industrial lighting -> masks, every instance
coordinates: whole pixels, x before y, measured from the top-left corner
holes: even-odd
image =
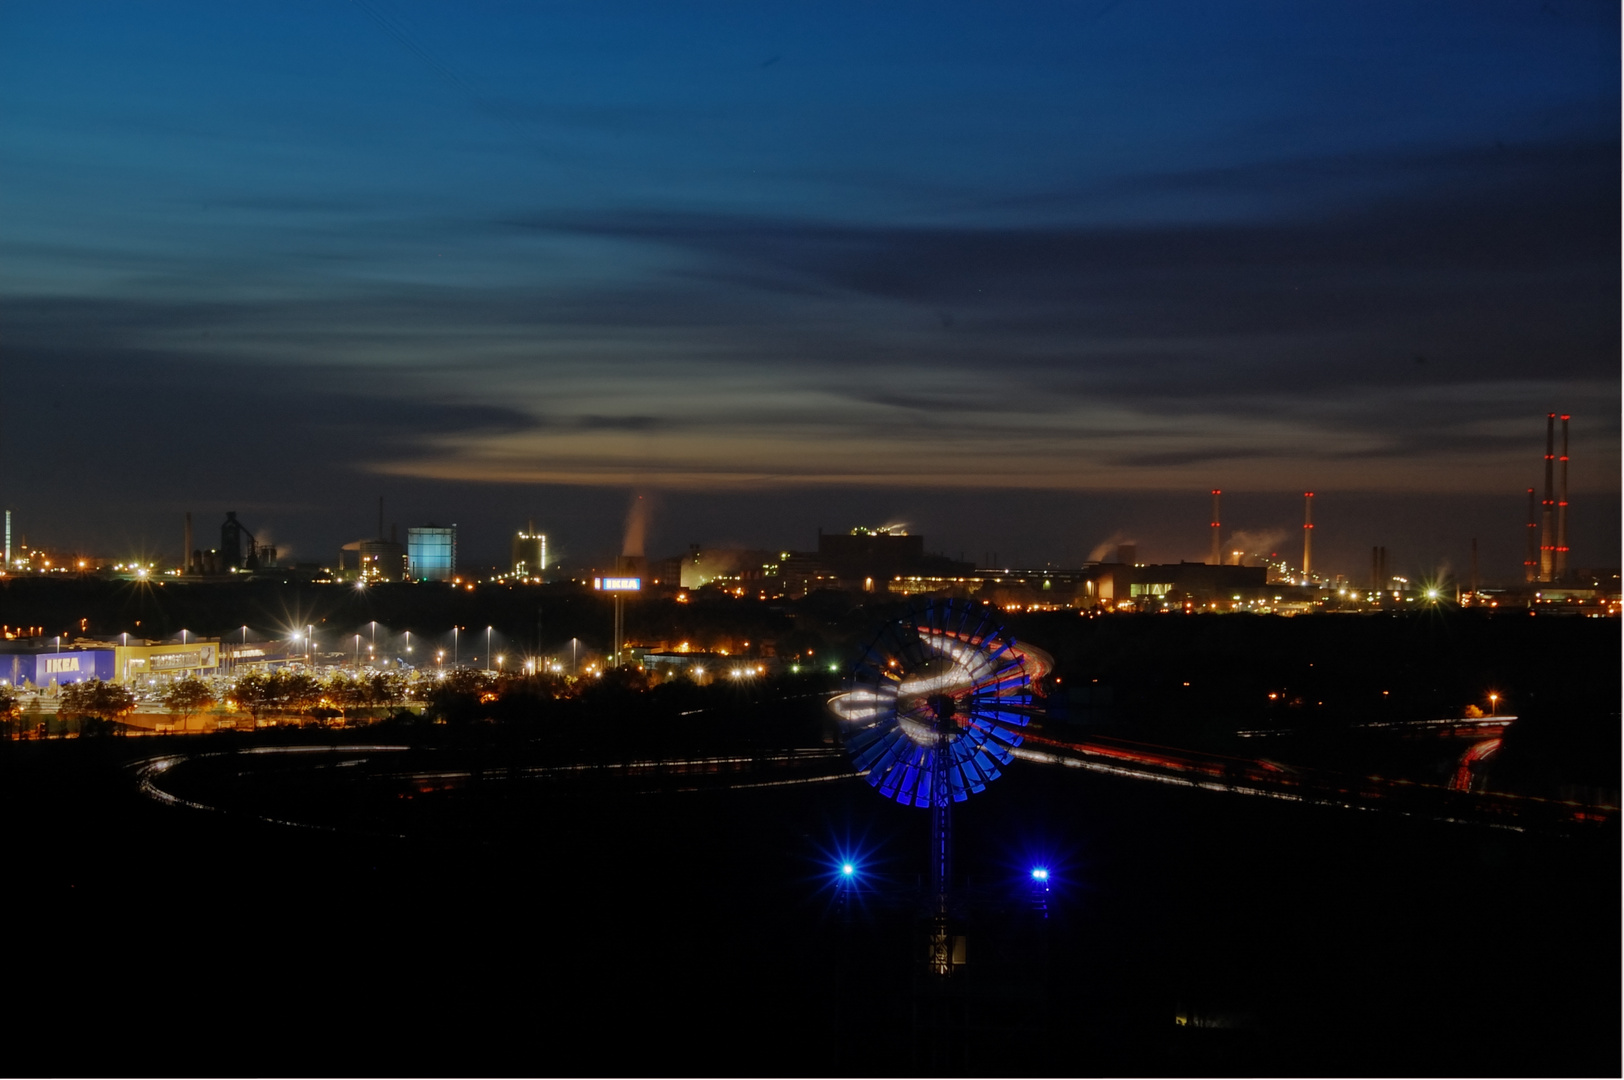
[[[1049,870],[1045,867],[1040,866],[1032,868],[1030,875],[1033,880],[1039,882],[1046,882],[1049,878]]]

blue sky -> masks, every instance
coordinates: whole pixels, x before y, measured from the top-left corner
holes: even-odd
[[[499,553],[505,531],[529,517],[574,540],[582,556],[611,544],[630,491],[656,492],[674,531],[654,540],[782,543],[892,504],[946,548],[998,549],[1002,499],[1065,500],[1075,521],[1018,524],[1029,559],[1071,559],[1082,537],[1121,532],[1120,499],[1206,491],[1347,493],[1373,509],[1376,536],[1346,537],[1349,560],[1392,535],[1403,548],[1417,498],[1475,498],[1489,546],[1519,560],[1522,489],[1537,482],[1545,411],[1574,413],[1574,487],[1588,499],[1589,563],[1617,562],[1619,426],[1619,8],[1607,3],[1336,4],[806,5],[422,4],[337,0],[305,4],[6,4],[0,27],[0,343],[19,408],[0,438],[0,484],[39,542],[163,546],[178,512],[235,509],[311,559],[366,530],[379,491],[408,523],[457,517]],[[1182,519],[1132,525],[1135,539],[1185,555]]]

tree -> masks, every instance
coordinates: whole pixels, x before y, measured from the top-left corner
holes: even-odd
[[[335,671],[322,688],[324,700],[347,722],[350,710],[367,705],[370,689],[365,679],[356,679]]]
[[[80,720],[81,735],[111,733],[115,724],[135,710],[135,696],[127,687],[94,679],[88,681],[70,684],[62,689],[59,701],[58,716],[65,721]]]
[[[391,672],[378,672],[365,679],[367,700],[370,705],[386,707],[400,703],[406,696],[406,681],[398,674]]]
[[[7,736],[11,736],[14,726],[20,721],[21,709],[19,702],[13,690],[8,686],[0,687],[0,726],[0,730]],[[20,727],[17,732],[20,736]]]
[[[240,707],[247,710],[257,727],[262,714],[274,707],[276,699],[276,687],[273,679],[263,672],[251,672],[238,677],[232,686],[229,693],[230,699]]]
[[[277,709],[281,711],[308,714],[320,704],[323,696],[323,687],[311,674],[283,669],[274,676]]]
[[[184,730],[190,717],[214,704],[217,699],[208,685],[196,678],[187,678],[172,684],[162,694],[163,703],[177,719],[179,727]]]
[[[494,701],[497,679],[484,671],[470,668],[457,668],[438,677],[430,684],[424,695],[428,703],[430,716],[455,724],[485,718],[489,713],[489,703]]]

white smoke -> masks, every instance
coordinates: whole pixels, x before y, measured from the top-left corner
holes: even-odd
[[[1234,565],[1254,556],[1263,557],[1280,550],[1279,546],[1289,535],[1286,530],[1237,531],[1224,538],[1221,545],[1223,560],[1226,565]],[[1238,561],[1236,551],[1242,553]]]
[[[1090,552],[1086,561],[1091,563],[1113,561],[1117,558],[1117,550],[1120,545],[1136,543],[1130,534],[1119,531],[1097,544]]]
[[[628,511],[625,526],[622,555],[626,556],[645,557],[646,536],[650,511],[650,503],[642,494],[634,496]]]

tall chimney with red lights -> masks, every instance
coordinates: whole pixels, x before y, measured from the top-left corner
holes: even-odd
[[[1312,549],[1312,531],[1314,527],[1312,520],[1312,500],[1315,494],[1310,491],[1304,493],[1303,556],[1303,572],[1305,585],[1311,581],[1312,575],[1311,557]]]
[[[1568,535],[1567,531],[1569,447],[1568,442],[1569,415],[1564,413],[1561,417],[1562,427],[1562,448],[1560,463],[1555,560],[1555,579],[1560,581],[1565,579],[1568,566]]]
[[[1211,544],[1210,561],[1212,565],[1223,565],[1220,535],[1220,503],[1221,489],[1213,489],[1211,493],[1212,497]]]
[[[1552,579],[1554,566],[1555,546],[1554,451],[1554,428],[1556,416],[1554,412],[1547,415],[1547,443],[1544,461],[1544,496],[1541,515],[1539,582],[1548,584]]]
[[[1527,539],[1524,566],[1525,583],[1535,582],[1538,573],[1537,512],[1536,490],[1530,486],[1527,490],[1528,504],[1527,521],[1525,531]]]

